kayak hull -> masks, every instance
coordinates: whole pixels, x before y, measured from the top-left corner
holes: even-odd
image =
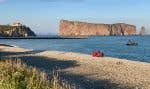
[[[134,43],[130,44],[125,44],[128,46],[138,46],[138,44],[137,43]]]

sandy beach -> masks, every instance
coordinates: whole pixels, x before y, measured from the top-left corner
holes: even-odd
[[[65,80],[72,84],[76,84],[74,85],[78,88],[85,89],[150,89],[150,63],[134,61],[130,61],[130,60],[107,57],[100,58],[94,57],[90,55],[78,53],[69,52],[51,51],[31,51],[27,49],[16,47],[12,47],[1,45],[0,46],[0,57],[3,58],[19,58],[26,61],[29,66],[33,66],[43,70],[46,71],[57,69],[58,73],[59,71],[60,78]]]
[[[3,52],[23,52],[30,51],[27,49],[16,47],[12,47],[14,46],[4,44],[0,44],[0,51]]]

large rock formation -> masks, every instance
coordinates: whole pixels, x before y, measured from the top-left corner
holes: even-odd
[[[145,35],[145,27],[143,26],[142,25],[139,35]]]
[[[34,32],[28,27],[24,26],[16,26],[4,25],[0,25],[0,37],[25,37],[32,36],[36,36]]]
[[[93,36],[97,35],[98,36],[108,36],[113,35],[111,36],[120,35],[135,35],[136,33],[136,27],[133,25],[126,24],[124,23],[108,24],[99,24],[89,23],[83,22],[73,21],[61,20],[60,23],[59,31],[59,35],[64,36],[83,36],[85,35],[90,36],[94,35]]]

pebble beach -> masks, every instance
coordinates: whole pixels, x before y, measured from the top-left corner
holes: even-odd
[[[22,57],[31,58],[27,60],[30,60],[39,61],[39,57],[40,59],[41,57],[39,65],[43,66],[43,68],[47,68],[55,65],[50,64],[59,60],[57,67],[64,67],[59,70],[62,74],[59,75],[64,79],[69,80],[70,80],[70,82],[80,86],[81,89],[150,89],[150,63],[134,61],[127,60],[125,59],[121,59],[109,57],[93,57],[90,55],[78,53],[71,52],[53,51],[46,51],[30,52],[32,51],[27,49],[16,47],[12,47],[5,45],[0,45],[0,51],[1,57]],[[65,67],[71,62],[74,62],[74,67],[73,64],[69,66]],[[5,53],[6,54],[4,56],[3,53]],[[10,55],[9,53],[14,53]],[[44,61],[43,62],[43,63],[40,62]]]

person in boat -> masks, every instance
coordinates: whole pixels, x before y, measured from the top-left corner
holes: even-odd
[[[128,40],[127,44],[132,44],[134,43],[130,40]]]
[[[137,43],[130,40],[129,39],[126,45],[139,45]]]

